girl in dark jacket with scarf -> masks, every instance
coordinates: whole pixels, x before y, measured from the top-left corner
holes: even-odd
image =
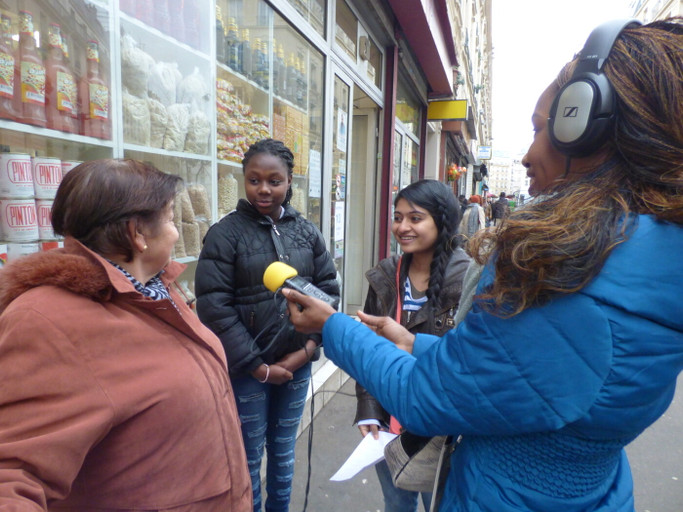
[[[197,312],[201,320],[218,335],[225,349],[242,428],[254,495],[254,511],[262,511],[260,468],[264,445],[267,451],[266,511],[288,510],[293,474],[296,433],[303,411],[311,370],[311,358],[316,357],[321,338],[315,334],[306,336],[296,333],[287,318],[285,300],[268,290],[263,283],[263,274],[268,264],[279,260],[293,266],[300,276],[335,298],[340,294],[334,264],[319,230],[290,206],[293,154],[282,142],[267,138],[252,145],[242,159],[247,200],[240,200],[236,209],[211,228],[206,236],[196,271]]]
[[[420,180],[401,190],[395,199],[392,232],[404,255],[385,259],[365,274],[370,285],[364,311],[375,316],[396,316],[397,304],[400,300],[400,323],[412,332],[442,335],[454,327],[453,319],[460,300],[463,279],[469,263],[469,257],[458,245],[456,231],[462,211],[456,197],[445,184],[432,180]],[[397,434],[399,426],[373,397],[357,383],[356,390],[358,401],[356,420],[363,436],[371,432],[377,437],[378,428],[389,428]],[[418,493],[395,487],[385,460],[375,465],[385,500],[385,512],[415,512],[418,505]],[[430,509],[431,493],[421,493],[425,511]]]

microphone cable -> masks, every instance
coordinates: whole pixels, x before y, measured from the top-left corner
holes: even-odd
[[[302,512],[306,512],[308,503],[312,472],[312,454],[313,432],[313,423],[315,415],[315,394],[313,379],[313,375],[311,372],[310,381],[311,393],[309,429],[307,443],[307,474],[303,508]]]
[[[265,347],[261,349],[255,354],[257,357],[262,355],[272,348],[272,347],[278,339],[279,336],[288,325],[290,321],[285,321]],[[276,323],[273,322],[266,325],[257,335],[253,337],[253,341],[256,343],[259,338],[269,329]],[[277,294],[273,294],[273,301],[275,304],[275,309],[277,312],[279,306],[278,301]]]
[[[317,394],[332,393],[355,398],[356,394],[344,392],[340,390],[335,391],[322,389],[316,392],[314,388],[313,375],[311,372],[310,381],[311,394],[310,409],[310,419],[308,427],[307,446],[307,471],[304,501],[302,512],[307,511],[312,475],[312,452],[314,433],[315,403],[315,398]],[[264,354],[278,341],[278,337],[287,326],[289,322],[287,320],[277,331],[270,342],[255,355],[260,356]],[[274,321],[264,327],[253,339],[255,343],[274,323]],[[273,298],[277,312],[278,306],[278,300],[277,293],[273,293]]]
[[[304,501],[302,512],[306,512],[307,510],[310,488],[312,472],[312,450],[314,430],[313,428],[315,413],[315,396],[324,393],[329,393],[338,394],[343,396],[356,397],[355,393],[349,393],[338,390],[334,391],[330,390],[321,390],[314,392],[313,378],[312,374],[310,379],[311,391],[310,420],[308,428],[307,451],[307,473],[305,490]]]

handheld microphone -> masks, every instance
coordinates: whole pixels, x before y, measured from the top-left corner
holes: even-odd
[[[266,269],[263,278],[264,285],[271,291],[275,293],[283,287],[286,286],[299,292],[305,295],[320,299],[336,309],[338,301],[321,290],[311,283],[299,276],[297,270],[291,266],[279,261],[271,263]]]

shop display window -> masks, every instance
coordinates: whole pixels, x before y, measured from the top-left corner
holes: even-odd
[[[333,135],[332,183],[331,194],[331,227],[330,238],[332,242],[332,252],[339,277],[339,281],[343,284],[344,254],[345,245],[346,199],[346,186],[348,166],[349,132],[349,116],[350,112],[349,103],[350,88],[340,77],[335,77],[334,90]]]
[[[187,186],[176,200],[175,218],[180,236],[173,257],[190,265],[181,281],[191,293],[194,268],[207,228],[233,209],[243,192],[241,159],[250,144],[267,136],[282,140],[295,154],[292,205],[320,227],[321,215],[325,57],[263,0],[185,0],[180,9],[170,0],[8,0],[0,5],[0,166],[13,170],[12,181],[0,178],[0,203],[18,199],[30,225],[4,228],[0,221],[0,253],[16,255],[52,247],[61,242],[46,230],[38,230],[38,209],[48,198],[35,192],[34,167],[40,164],[53,195],[64,173],[82,161],[120,156],[150,162],[161,170],[182,176]],[[325,0],[308,1],[308,18],[312,26],[324,27]]]
[[[378,89],[382,89],[382,71],[383,55],[375,42],[368,36],[361,36],[360,45],[360,58],[364,61],[364,65],[366,76],[370,82],[374,84]]]
[[[321,199],[324,59],[294,28],[262,0],[231,1],[217,4],[216,29],[217,47],[225,47],[225,52],[217,52],[216,109],[216,140],[218,163],[218,217],[223,216],[234,208],[238,199],[244,195],[241,161],[250,144],[266,137],[282,140],[294,155],[294,169],[292,205],[305,216],[318,225],[321,221],[320,206]]]
[[[26,126],[8,125],[4,128],[31,134],[30,127],[47,128],[49,134],[59,138],[62,133],[80,135],[111,140],[110,69],[110,53],[109,14],[105,8],[96,3],[75,0],[58,2],[32,1],[3,2],[0,14],[0,118]]]
[[[208,2],[204,0],[184,0],[180,2],[173,0],[119,0],[119,10],[132,19],[137,20],[148,29],[155,29],[165,36],[205,54],[210,52],[210,39],[206,37],[209,19],[206,7]]]
[[[389,222],[389,226],[391,226],[393,221],[393,206],[396,200],[397,195],[401,188],[401,167],[403,147],[403,136],[400,131],[395,131],[394,134],[393,157],[392,168],[392,187],[391,208]],[[390,250],[392,254],[397,254],[399,251],[399,247],[393,235],[390,239]]]
[[[358,20],[352,11],[344,0],[336,0],[336,6],[335,43],[351,58],[354,64],[357,60]]]
[[[7,0],[0,5],[0,265],[30,253],[57,247],[63,243],[53,232],[50,221],[51,206],[62,176],[82,161],[113,156],[111,94],[111,14],[105,4],[80,0],[44,1]]]
[[[403,152],[401,176],[402,188],[418,180],[419,179],[418,172],[418,144],[408,137],[403,144]]]
[[[184,0],[181,9],[171,8],[168,1],[137,0],[133,2],[120,1],[120,31],[118,40],[120,51],[121,132],[124,157],[150,162],[163,171],[182,176],[186,186],[176,198],[174,220],[180,236],[174,250],[174,258],[183,262],[194,262],[199,256],[201,241],[216,217],[212,204],[214,181],[212,167],[214,120],[211,85],[214,68],[214,59],[210,52],[210,11],[201,8],[201,0]]]
[[[417,137],[419,137],[420,121],[422,108],[418,101],[405,84],[399,77],[397,89],[396,110],[396,117],[402,122],[404,127]]]
[[[326,20],[327,4],[326,0],[287,0],[294,8],[299,13],[307,20],[317,33],[324,37],[325,33]]]
[[[400,120],[397,124],[397,128],[394,132],[393,166],[392,179],[392,213],[393,211],[393,204],[397,196],[399,191],[419,179],[418,161],[419,153],[418,155],[419,146],[416,140],[406,131]],[[390,249],[392,253],[399,253],[400,249],[394,238],[395,237],[391,237],[390,244]],[[393,219],[393,212],[390,217],[389,226]]]
[[[358,19],[347,3],[343,0],[337,0],[335,11],[336,16],[335,31],[335,46],[342,50],[342,55],[349,57],[352,63],[362,80],[373,85],[378,89],[382,90],[383,64],[383,54],[379,47]]]

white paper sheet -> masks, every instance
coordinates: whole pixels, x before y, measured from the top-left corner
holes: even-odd
[[[380,431],[378,440],[375,440],[372,434],[367,434],[340,468],[330,479],[332,481],[343,481],[351,478],[367,467],[376,463],[384,458],[384,448],[388,442],[392,440],[396,435],[388,432]]]

